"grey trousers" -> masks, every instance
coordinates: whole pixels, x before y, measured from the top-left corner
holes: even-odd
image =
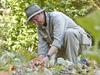
[[[69,60],[69,61],[73,62],[74,64],[77,64],[79,60],[78,59],[79,58],[79,50],[82,50],[80,49],[81,46],[80,46],[80,41],[83,41],[83,42],[86,41],[86,44],[89,43],[89,39],[86,34],[84,34],[86,32],[82,29],[81,31],[80,29],[69,28],[68,30],[66,30],[66,32],[65,32],[65,36],[64,36],[64,44],[61,50],[58,51],[57,57],[62,57]],[[83,35],[86,37],[83,37]],[[82,38],[85,38],[82,40]],[[86,39],[85,41],[84,39]],[[85,43],[84,43],[85,46]],[[82,34],[83,34],[83,35]]]

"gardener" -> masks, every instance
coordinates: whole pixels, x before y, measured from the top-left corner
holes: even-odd
[[[28,18],[26,23],[32,22],[32,23],[36,24],[38,31],[38,40],[39,38],[38,47],[38,54],[41,59],[42,57],[42,61],[40,62],[45,62],[49,60],[50,60],[53,55],[56,55],[56,59],[58,57],[62,57],[66,59],[67,59],[75,64],[79,63],[78,62],[78,57],[83,49],[87,49],[91,44],[91,40],[89,36],[84,30],[84,29],[79,26],[70,18],[66,15],[61,12],[56,11],[50,12],[45,12],[45,9],[41,9],[38,5],[34,4],[25,9],[26,14],[27,18]]]

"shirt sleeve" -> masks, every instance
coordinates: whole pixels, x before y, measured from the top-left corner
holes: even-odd
[[[43,37],[38,29],[38,40],[39,38],[38,45],[38,55],[46,55],[49,49],[47,42],[43,39]]]
[[[54,39],[52,45],[53,46],[58,47],[56,48],[61,48],[62,44],[63,44],[64,32],[65,20],[63,16],[59,14],[57,15],[53,18],[53,22],[54,28],[53,35]]]

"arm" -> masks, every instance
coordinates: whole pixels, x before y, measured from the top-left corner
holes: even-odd
[[[63,16],[59,14],[57,15],[54,17],[53,16],[53,21],[54,29],[53,34],[54,40],[51,46],[51,47],[48,52],[48,56],[49,54],[50,56],[58,52],[58,49],[62,47],[61,46],[63,43],[64,33],[65,19],[62,17]]]
[[[47,42],[44,40],[42,35],[41,34],[39,28],[38,31],[38,41],[39,39],[38,44],[38,55],[41,56],[43,55],[44,57],[46,55],[49,49]]]

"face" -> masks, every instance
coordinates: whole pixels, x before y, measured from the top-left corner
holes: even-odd
[[[35,25],[42,26],[43,25],[45,21],[44,17],[44,13],[42,13],[44,12],[40,13],[36,15],[33,17],[32,16],[31,22],[37,24]]]

